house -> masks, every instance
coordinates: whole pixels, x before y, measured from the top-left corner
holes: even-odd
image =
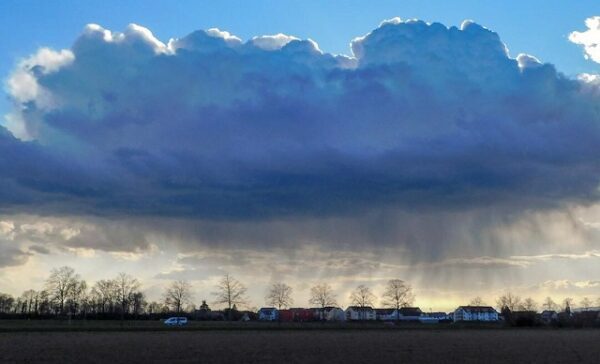
[[[278,315],[279,313],[279,320],[282,322],[290,322],[294,321],[294,312],[290,309],[281,309],[283,310],[279,310]]]
[[[303,308],[292,308],[288,309],[278,310],[279,320],[283,322],[306,322],[314,320],[314,315],[312,310]]]
[[[392,321],[397,319],[397,317],[396,313],[397,313],[396,309],[391,309],[387,308],[385,309],[375,309],[376,319],[382,321]]]
[[[454,322],[463,321],[498,321],[499,317],[498,312],[493,308],[489,306],[459,306],[454,312]]]
[[[423,313],[419,307],[402,307],[399,311],[399,320],[404,321],[419,321],[420,319],[423,315]]]
[[[422,323],[433,323],[446,322],[450,321],[449,315],[447,313],[443,312],[431,312],[427,313],[423,313],[421,317],[419,317],[419,321]]]
[[[341,308],[329,306],[328,307],[318,308],[313,308],[311,309],[313,316],[315,320],[334,321],[344,321],[346,318],[346,314]]]
[[[449,315],[445,312],[428,312],[430,313],[425,313],[424,316],[431,318],[437,319],[439,321],[450,321],[450,319]]]
[[[368,306],[364,307],[356,306],[351,306],[346,309],[345,314],[347,320],[376,320],[376,312],[373,308]]]
[[[289,309],[293,312],[293,320],[297,322],[304,322],[313,321],[314,319],[314,315],[312,310],[303,308],[291,308],[293,309]]]
[[[274,321],[278,320],[278,311],[276,308],[272,307],[264,307],[258,310],[258,319],[261,321]]]
[[[540,314],[540,319],[543,323],[548,324],[558,321],[558,314],[556,311],[552,310],[545,310]]]

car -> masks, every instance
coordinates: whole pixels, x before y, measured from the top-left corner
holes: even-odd
[[[187,317],[170,317],[164,321],[164,324],[170,326],[182,326],[187,325],[188,321]]]

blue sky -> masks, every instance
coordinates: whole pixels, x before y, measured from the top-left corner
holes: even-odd
[[[0,2],[0,75],[11,82],[0,108],[7,129],[0,129],[0,285],[15,294],[42,281],[49,268],[69,263],[92,281],[122,270],[141,277],[155,298],[168,279],[188,279],[206,293],[224,271],[250,279],[260,288],[253,290],[256,304],[262,299],[261,289],[278,277],[297,284],[299,296],[308,294],[309,285],[329,278],[342,297],[358,283],[373,284],[378,290],[387,279],[400,277],[414,283],[420,305],[449,309],[471,295],[482,295],[490,301],[507,287],[540,299],[547,295],[583,297],[600,288],[600,115],[600,76],[577,79],[578,73],[600,74],[600,64],[585,59],[582,46],[599,43],[600,16],[586,32],[585,19],[600,15],[598,1],[362,1],[220,1],[216,2],[102,1],[5,1]],[[231,32],[243,41],[221,32],[195,31],[214,27]],[[585,31],[577,36],[578,46],[567,39],[571,31]],[[330,54],[350,54],[350,41],[357,59],[348,59]],[[280,32],[298,37],[259,37]],[[511,49],[509,58],[497,35]],[[316,40],[324,54],[305,38]]]

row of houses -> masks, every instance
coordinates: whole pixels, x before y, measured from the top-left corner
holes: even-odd
[[[461,306],[451,313],[439,312],[424,312],[418,307],[405,307],[398,309],[387,309],[367,307],[351,306],[344,310],[338,307],[310,308],[295,308],[279,310],[273,307],[267,307],[261,308],[258,312],[258,319],[264,321],[302,322],[319,320],[330,321],[403,321],[429,323],[456,321],[499,321],[499,314],[494,308],[487,306]]]

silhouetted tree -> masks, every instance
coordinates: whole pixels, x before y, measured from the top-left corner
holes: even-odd
[[[273,283],[269,289],[265,299],[266,299],[267,305],[277,307],[280,311],[282,307],[287,308],[293,304],[293,300],[291,296],[292,292],[293,292],[292,287],[284,283]]]
[[[0,313],[10,313],[13,307],[15,300],[11,295],[3,293],[0,293]]]
[[[75,273],[74,269],[70,267],[65,266],[52,269],[49,277],[46,281],[46,289],[50,296],[51,300],[57,304],[57,310],[59,314],[65,314],[65,304],[70,296],[72,295],[74,290],[76,290],[80,280],[79,275]]]
[[[550,311],[557,310],[558,306],[554,300],[550,297],[546,297],[543,304],[542,305],[543,308]]]
[[[361,308],[360,315],[361,313],[361,319],[365,319],[364,315],[365,308],[368,307],[373,306],[376,298],[374,294],[371,292],[370,288],[364,285],[360,285],[351,293],[350,298],[352,304]]]
[[[164,294],[164,299],[165,305],[172,309],[178,314],[181,312],[182,307],[186,304],[190,303],[193,299],[192,288],[191,284],[187,281],[179,280],[172,283],[166,290]]]
[[[248,301],[246,294],[247,289],[242,283],[228,274],[226,274],[220,281],[216,287],[216,291],[212,293],[216,297],[215,302],[217,304],[225,304],[227,308],[228,317],[231,321],[233,307],[239,305],[246,305]]]
[[[581,300],[580,305],[585,311],[588,311],[591,307],[593,304],[593,302],[587,297],[585,297]]]
[[[536,312],[537,310],[537,302],[531,298],[529,297],[525,299],[522,304],[522,309],[525,311]]]
[[[93,300],[97,312],[101,312],[103,314],[114,314],[116,308],[118,304],[118,289],[115,280],[100,280],[95,283],[92,289],[91,294],[92,302]]]
[[[145,311],[147,304],[145,297],[145,295],[141,292],[133,292],[131,295],[131,299],[132,313],[136,316],[143,314]]]
[[[114,280],[116,288],[117,297],[116,297],[120,305],[120,311],[122,320],[125,314],[130,312],[129,307],[132,302],[134,293],[140,288],[140,284],[138,280],[131,276],[125,273],[119,273],[115,280]]]
[[[396,320],[399,320],[399,308],[410,306],[414,301],[414,295],[411,286],[404,281],[399,279],[392,279],[387,282],[383,295],[382,303],[385,307],[396,308]]]
[[[31,289],[25,291],[21,296],[21,301],[25,304],[24,308],[23,313],[30,315],[37,315],[38,313],[39,292]]]
[[[500,309],[502,309],[506,307],[508,307],[510,311],[520,310],[522,306],[520,297],[515,295],[510,292],[508,292],[498,298],[497,300],[497,304]]]
[[[311,288],[309,302],[311,304],[319,306],[320,308],[324,308],[330,306],[337,306],[336,296],[333,291],[332,287],[329,284],[325,283],[323,284],[319,284]]]
[[[77,315],[85,305],[87,298],[87,283],[83,280],[76,279],[73,283],[72,287],[69,291],[67,295],[68,312],[72,315]]]

